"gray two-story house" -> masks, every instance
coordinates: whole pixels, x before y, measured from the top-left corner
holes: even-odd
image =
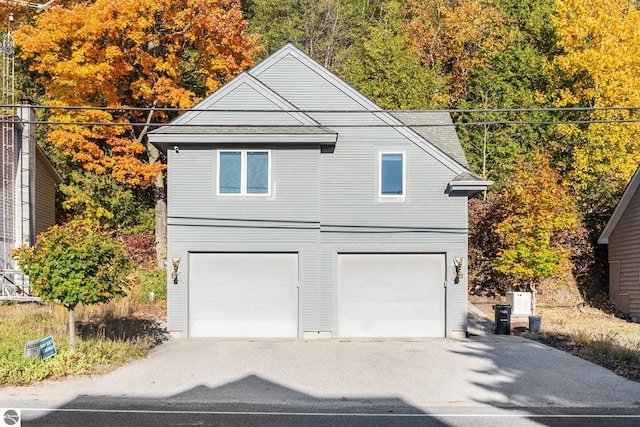
[[[174,121],[150,133],[151,142],[165,148],[168,159],[168,329],[184,337],[280,337],[299,338],[348,337],[463,337],[466,332],[467,288],[467,197],[485,189],[491,183],[470,172],[448,112],[414,111],[392,112],[384,111],[290,43],[250,70],[241,74]]]

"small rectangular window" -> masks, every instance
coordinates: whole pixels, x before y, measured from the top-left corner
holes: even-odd
[[[268,153],[263,151],[257,152],[253,151],[247,153],[247,194],[264,194],[268,193],[269,175],[269,170]]]
[[[241,152],[220,152],[219,156],[219,193],[224,194],[240,194],[241,190]]]
[[[383,196],[403,196],[405,192],[404,173],[404,153],[380,153],[380,194]]]
[[[268,195],[270,184],[270,172],[269,151],[248,151],[244,150],[238,151],[232,151],[220,150],[218,158],[218,194],[225,195]]]

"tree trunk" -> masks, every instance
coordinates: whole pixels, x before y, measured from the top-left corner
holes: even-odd
[[[166,233],[167,223],[166,216],[167,212],[164,177],[161,174],[154,179],[153,186],[155,205],[155,232],[156,260],[157,266],[161,268],[165,267],[166,257]],[[159,161],[160,153],[157,147],[150,143],[147,143],[147,149],[150,165]]]
[[[76,355],[76,344],[75,340],[76,334],[75,327],[75,323],[74,308],[68,306],[68,312],[69,316],[68,319],[69,335],[70,351],[72,355]]]
[[[536,298],[537,296],[537,292],[536,285],[532,283],[530,283],[530,288],[532,292],[532,314],[535,315],[536,315],[537,306],[537,302]]]
[[[155,233],[156,263],[157,267],[161,268],[166,267],[166,243],[167,237],[166,233],[167,223],[166,216],[167,212],[165,184],[163,174],[156,177],[152,185],[153,187],[155,207]],[[149,163],[152,165],[160,161],[160,152],[158,148],[149,142],[147,137],[146,147]],[[137,141],[141,143],[146,137],[156,105],[154,100],[153,107],[149,112],[145,126],[137,137]]]

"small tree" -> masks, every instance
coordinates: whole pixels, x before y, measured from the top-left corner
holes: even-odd
[[[500,203],[505,212],[502,221],[496,224],[494,230],[501,238],[501,244],[492,268],[513,280],[514,287],[520,285],[519,281],[525,281],[533,292],[535,308],[536,283],[542,278],[554,276],[570,266],[571,251],[561,245],[555,237],[559,232],[576,229],[579,225],[574,199],[561,181],[559,173],[551,166],[549,156],[542,154],[534,154],[532,161],[522,162],[511,180],[504,188],[500,196]]]
[[[35,245],[31,247],[22,247],[14,251],[13,255],[24,273],[28,275],[33,293],[47,302],[55,302],[64,306],[69,311],[69,336],[71,353],[75,355],[75,324],[74,309],[79,304],[91,305],[107,302],[125,295],[126,278],[132,267],[132,263],[127,256],[120,243],[113,235],[102,230],[96,222],[74,220],[62,226],[54,226],[38,237]]]

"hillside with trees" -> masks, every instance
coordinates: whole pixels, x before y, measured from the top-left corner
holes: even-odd
[[[486,196],[470,203],[470,283],[493,293],[547,282],[549,278],[572,278],[585,297],[595,281],[606,282],[606,255],[594,244],[640,160],[640,10],[636,0],[248,0],[60,1],[45,11],[16,13],[14,35],[18,49],[18,91],[39,104],[58,108],[39,110],[40,118],[65,124],[41,127],[41,143],[64,177],[61,206],[66,218],[93,218],[103,227],[128,236],[162,230],[164,194],[162,157],[145,139],[148,128],[138,124],[165,122],[287,42],[292,42],[385,109],[450,109],[472,170],[496,183]],[[158,263],[163,259],[162,235],[157,236]],[[0,15],[6,23],[7,6],[2,4]],[[72,110],[68,106],[94,107]]]
[[[491,1],[461,0],[406,1],[360,0],[287,1],[249,0],[243,2],[252,32],[260,33],[264,56],[291,40],[385,109],[450,109],[473,170],[496,183],[484,199],[470,202],[470,283],[492,294],[558,281],[567,282],[577,300],[599,289],[595,284],[606,282],[606,254],[594,244],[639,162],[638,111],[640,83],[640,28],[637,2],[629,0],[495,0]]]

